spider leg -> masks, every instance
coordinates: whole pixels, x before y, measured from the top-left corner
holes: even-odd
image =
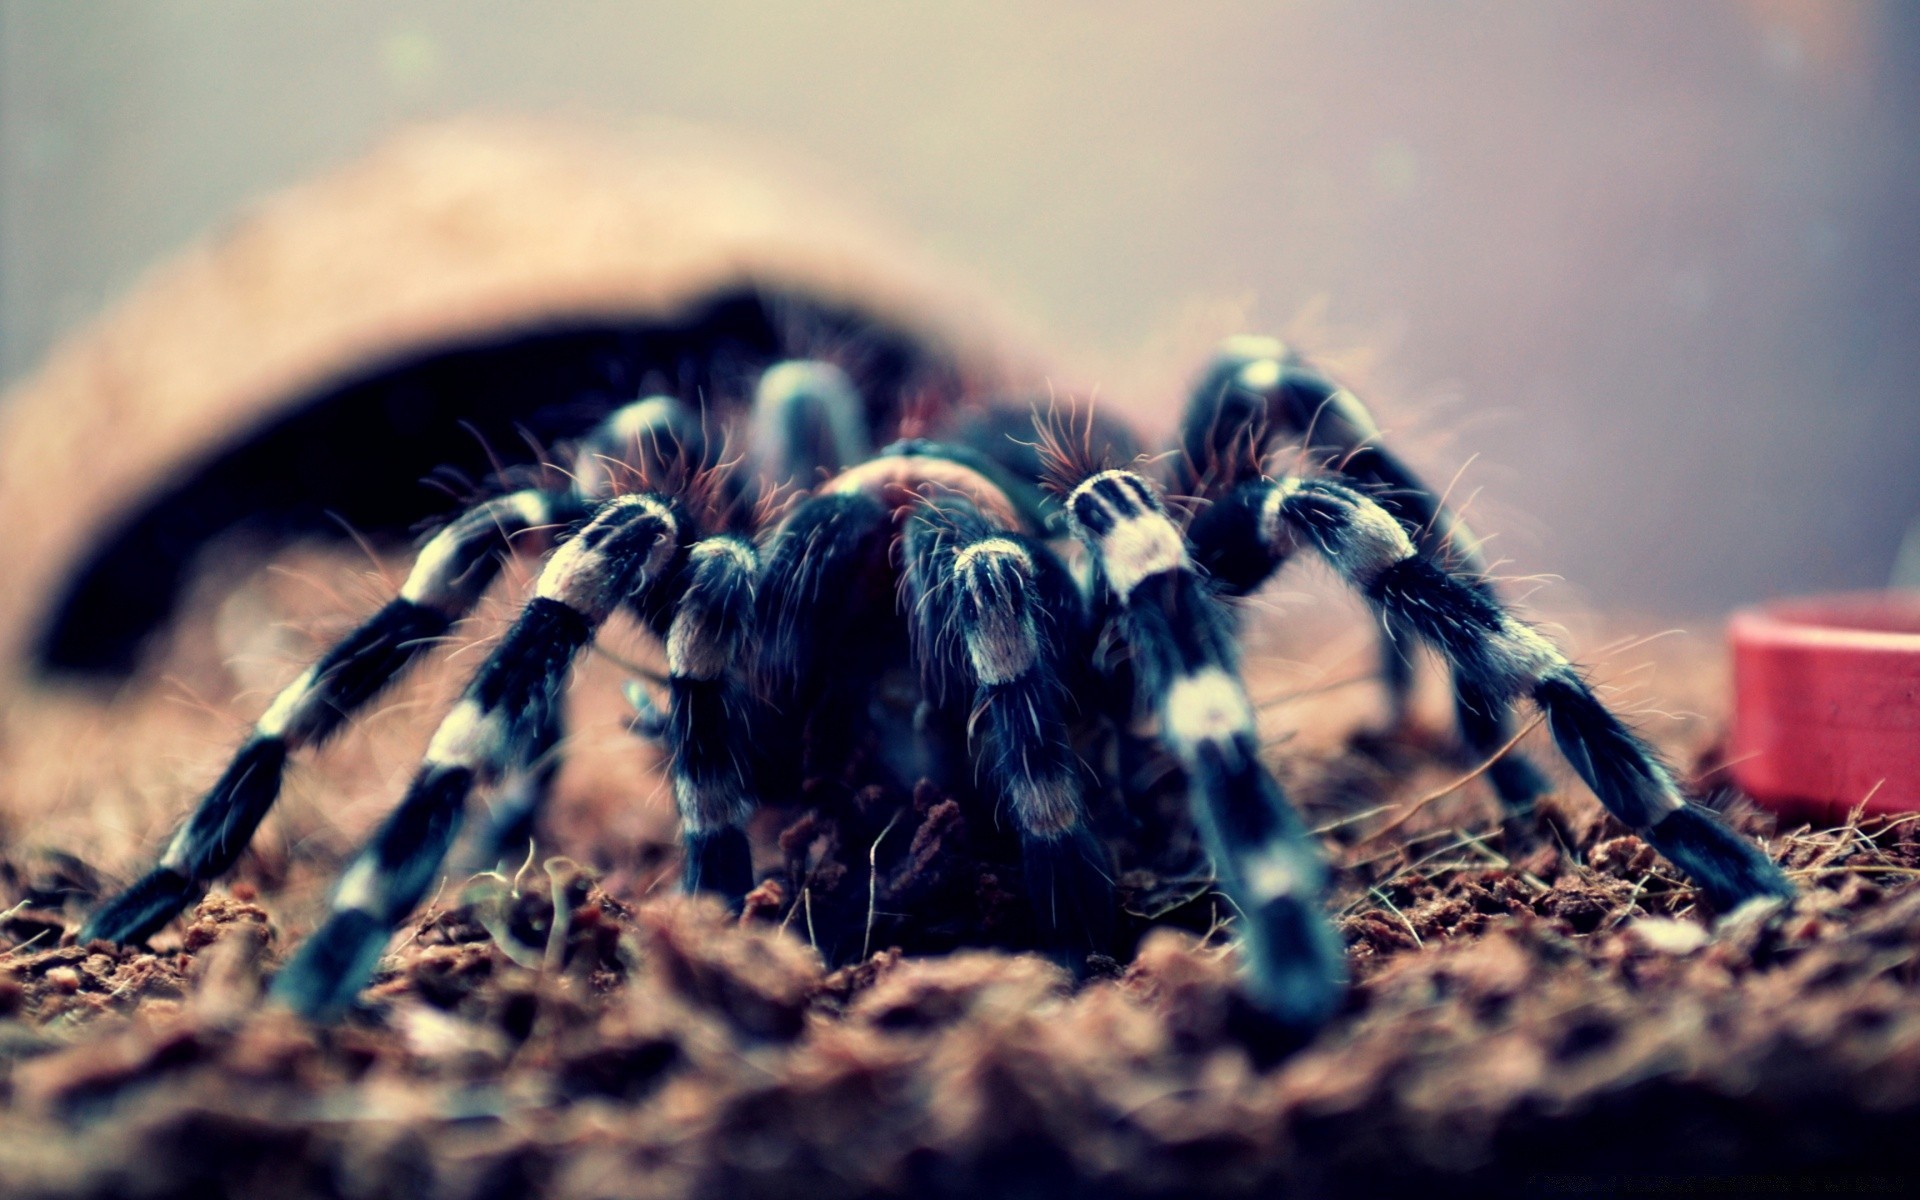
[[[593,504],[623,492],[649,490],[668,480],[683,485],[699,472],[713,468],[717,446],[702,427],[697,413],[674,397],[656,393],[617,408],[568,450],[575,520]],[[528,720],[530,731],[518,760],[507,769],[490,796],[488,829],[475,840],[474,864],[478,870],[522,862],[535,836],[538,820],[563,762],[564,706],[553,703]]]
[[[781,794],[798,793],[803,745],[810,745],[815,760],[833,762],[841,760],[850,734],[847,721],[815,721],[803,730],[804,714],[822,710],[822,697],[830,691],[858,704],[860,678],[872,666],[863,658],[872,639],[859,637],[858,630],[881,628],[892,615],[893,586],[886,574],[893,529],[888,509],[870,495],[853,492],[812,496],[795,509],[771,544],[757,600],[757,642],[754,666],[758,692],[777,719],[768,721],[756,755],[767,771],[766,786]]]
[[[769,368],[758,381],[749,421],[747,457],[752,471],[767,492],[791,485],[806,488],[869,456],[870,443],[861,396],[844,371],[829,362],[791,359]]]
[[[393,927],[422,901],[459,829],[469,793],[527,760],[525,746],[539,735],[577,656],[616,607],[633,603],[674,575],[683,555],[681,519],[661,497],[636,493],[611,500],[549,557],[531,599],[436,731],[404,799],[344,871],[332,894],[328,919],[303,944],[273,985],[274,996],[308,1017],[327,1017],[344,1010],[368,979]]]
[[[643,470],[665,462],[707,460],[708,450],[693,414],[671,397],[650,397],[621,407],[581,440],[573,452],[576,474],[571,488],[518,490],[483,501],[458,515],[423,546],[399,594],[277,694],[223,773],[168,844],[155,867],[96,911],[81,932],[82,941],[101,939],[124,943],[141,941],[174,918],[207,882],[230,870],[277,798],[288,759],[293,752],[319,746],[404,673],[417,657],[470,611],[493,582],[515,537],[530,530],[570,524],[583,516],[590,501],[610,493],[616,485],[609,469],[618,461]],[[503,806],[501,822],[489,842],[499,848],[523,837],[558,764],[550,751],[560,738],[556,710],[539,756],[509,791],[519,798]]]
[[[1411,723],[1412,698],[1416,680],[1417,663],[1415,655],[1416,640],[1411,631],[1394,622],[1384,625],[1379,644],[1379,663],[1382,682],[1387,695],[1389,709],[1387,723],[1388,730],[1407,729]],[[1470,745],[1474,744],[1463,723],[1461,737]],[[1204,554],[1197,542],[1196,553]]]
[[[849,661],[845,649],[869,642],[856,633],[885,618],[878,605],[892,602],[883,578],[893,531],[887,508],[874,497],[857,492],[811,495],[794,509],[772,541],[757,598],[757,638],[753,660],[756,690],[770,712],[790,717],[763,722],[755,750],[764,785],[785,795],[798,791],[808,733],[799,715],[817,710],[822,696],[832,690],[852,703],[859,693],[853,679],[869,664]],[[746,486],[767,498],[792,487],[811,488],[825,477],[868,458],[870,439],[863,399],[840,367],[816,360],[789,360],[766,370],[757,386],[749,421]],[[816,758],[829,762],[845,748],[846,722],[814,722],[810,740]]]
[[[1725,911],[1757,896],[1794,896],[1794,886],[1756,844],[1729,829],[1710,811],[1687,800],[1656,753],[1600,702],[1577,669],[1551,642],[1506,610],[1484,590],[1420,552],[1394,515],[1363,493],[1332,481],[1284,479],[1246,483],[1195,521],[1193,535],[1226,547],[1236,562],[1264,558],[1276,566],[1297,543],[1311,546],[1383,616],[1411,628],[1482,694],[1505,702],[1529,696],[1544,713],[1560,751],[1610,812],[1693,878],[1716,908]]]
[[[991,523],[965,499],[943,497],[922,507],[908,521],[905,538],[906,578],[917,655],[934,694],[943,696],[952,683],[969,689],[977,761],[990,782],[1007,800],[1021,837],[1023,868],[1044,939],[1058,951],[1103,952],[1110,947],[1114,907],[1110,855],[1091,829],[1082,798],[1085,780],[1069,739],[1063,666],[1070,633],[1083,620],[1081,596],[1062,565],[1042,546]]]
[[[715,466],[719,446],[702,427],[699,415],[678,399],[665,395],[650,395],[617,408],[570,449],[574,493],[592,499],[604,499],[625,491],[648,490],[659,485],[659,479]]]
[[[752,645],[759,557],[751,541],[722,534],[699,541],[689,551],[686,589],[678,601],[666,638],[669,679],[669,702],[664,733],[670,756],[670,774],[685,843],[684,890],[717,892],[737,908],[753,885],[750,848],[743,826],[754,809],[753,776],[747,754],[752,742],[751,704],[740,663]]]
[[[1509,699],[1486,689],[1478,680],[1457,670],[1453,672],[1455,715],[1465,747],[1484,761],[1492,757],[1486,776],[1501,804],[1508,848],[1535,844],[1542,834],[1537,807],[1537,799],[1552,789],[1549,780],[1530,758],[1516,751],[1499,752],[1518,732]],[[1395,636],[1406,643],[1420,638],[1418,629],[1395,620]],[[1498,597],[1489,591],[1482,597],[1498,607]],[[1471,577],[1461,581],[1470,588],[1478,581]]]
[[[489,813],[485,832],[476,839],[471,864],[476,871],[523,863],[535,838],[538,820],[563,761],[561,750],[564,734],[563,704],[549,704],[529,717],[527,738],[516,759],[505,770],[489,798]]]
[[[1331,1016],[1345,987],[1344,951],[1320,908],[1326,873],[1313,840],[1260,760],[1253,710],[1240,679],[1230,617],[1190,558],[1187,545],[1150,483],[1130,470],[1108,470],[1084,480],[1068,494],[1065,506],[1076,536],[1091,550],[1119,612],[1119,625],[1132,655],[1139,694],[1158,716],[1161,732],[1186,771],[1196,821],[1214,862],[1221,887],[1243,914],[1245,950],[1253,995],[1268,1012],[1296,1035],[1308,1036]]]
[[[1174,461],[1175,490],[1215,501],[1261,476],[1270,453],[1282,439],[1307,439],[1309,454],[1332,458],[1343,476],[1364,484],[1380,504],[1407,526],[1418,529],[1420,549],[1458,564],[1458,578],[1497,604],[1473,535],[1405,463],[1380,444],[1380,430],[1357,396],[1313,369],[1281,343],[1271,338],[1237,337],[1223,344],[1193,395],[1179,433],[1182,452]],[[1453,674],[1455,715],[1465,746],[1482,758],[1506,744],[1515,731],[1505,700],[1485,693],[1472,679]],[[1548,790],[1547,779],[1522,755],[1508,753],[1490,769],[1489,778],[1510,815],[1509,828],[1526,829],[1537,798]],[[1395,725],[1404,724],[1414,681],[1411,631],[1389,616],[1381,646],[1381,668]],[[1209,568],[1214,547],[1195,541],[1195,551]]]
[[[232,868],[277,797],[290,753],[321,744],[403,672],[423,649],[433,644],[474,605],[499,571],[501,556],[515,534],[571,519],[577,503],[568,493],[528,490],[495,497],[464,512],[426,543],[399,594],[277,694],[216,783],[164,849],[156,866],[94,913],[82,931],[81,940],[142,941],[177,915],[207,882]]]

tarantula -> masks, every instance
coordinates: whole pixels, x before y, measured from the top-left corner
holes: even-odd
[[[1579,671],[1551,642],[1503,606],[1456,519],[1390,452],[1358,399],[1274,340],[1230,340],[1194,386],[1171,453],[1146,458],[1127,429],[1091,410],[967,396],[952,382],[914,390],[896,373],[846,371],[825,359],[769,354],[730,402],[704,362],[700,381],[612,407],[540,469],[513,470],[426,540],[397,595],[280,692],[149,872],[93,913],[81,937],[141,942],[234,865],[276,798],[289,758],[331,737],[474,607],[511,553],[544,555],[532,596],[435,731],[405,796],[339,876],[326,918],[274,981],[274,996],[315,1019],[340,1015],[369,979],[394,927],[421,903],[444,865],[476,791],[495,801],[483,844],[501,855],[525,847],[559,758],[562,688],[576,659],[615,612],[631,614],[665,646],[664,710],[635,688],[635,729],[663,745],[684,845],[683,885],[739,906],[756,883],[747,823],[762,801],[791,799],[806,778],[846,760],[856,742],[879,746],[869,769],[909,790],[919,778],[1010,814],[1039,937],[1069,962],[1110,948],[1116,911],[1110,830],[1126,821],[1134,777],[1115,764],[1158,755],[1173,764],[1221,890],[1237,909],[1250,996],[1282,1029],[1304,1039],[1334,1013],[1344,986],[1343,950],[1321,906],[1325,872],[1315,845],[1262,761],[1238,664],[1238,607],[1300,549],[1316,553],[1379,614],[1390,693],[1405,702],[1414,644],[1429,646],[1450,666],[1462,740],[1484,755],[1511,740],[1510,706],[1526,698],[1542,709],[1558,748],[1609,811],[1692,877],[1716,908],[1793,892],[1785,876],[1756,846],[1684,796],[1652,750],[1597,699]],[[1508,753],[1489,775],[1517,829],[1546,785],[1526,760]],[[1271,474],[1283,445],[1334,468],[1304,476]]]

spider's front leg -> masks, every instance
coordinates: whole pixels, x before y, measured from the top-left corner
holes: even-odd
[[[1760,896],[1792,897],[1796,891],[1783,872],[1755,844],[1685,797],[1656,753],[1600,702],[1578,670],[1554,644],[1506,610],[1485,590],[1421,553],[1394,515],[1364,494],[1330,480],[1288,479],[1247,482],[1197,516],[1188,533],[1214,560],[1231,562],[1264,580],[1299,543],[1311,546],[1383,616],[1417,633],[1446,659],[1460,678],[1505,703],[1528,696],[1544,711],[1558,748],[1610,812],[1688,874],[1721,912]]]
[[[676,603],[666,639],[670,696],[664,734],[670,757],[669,769],[685,846],[682,886],[687,892],[712,891],[738,908],[753,885],[750,847],[743,827],[755,807],[749,751],[752,740],[751,697],[743,682],[742,661],[752,647],[759,557],[752,543],[738,536],[722,535],[703,539],[689,550],[686,588]]]
[[[1343,476],[1361,485],[1404,525],[1417,530],[1420,549],[1457,565],[1458,578],[1497,604],[1474,538],[1454,512],[1400,459],[1380,443],[1381,432],[1362,402],[1271,337],[1236,337],[1221,347],[1192,395],[1180,431],[1180,452],[1172,462],[1175,492],[1215,503],[1243,484],[1260,479],[1275,448],[1297,439],[1311,458],[1335,463]],[[1454,673],[1455,714],[1465,747],[1483,758],[1506,743],[1515,732],[1506,698],[1484,691],[1475,677]],[[1508,829],[1530,837],[1535,800],[1549,789],[1545,778],[1524,755],[1509,753],[1495,761],[1488,776],[1508,812]],[[1413,632],[1389,613],[1381,649],[1382,671],[1396,727],[1405,723],[1413,685]],[[1225,547],[1195,544],[1203,566],[1228,590],[1243,594],[1258,586],[1266,574],[1246,575],[1234,561],[1210,557]]]
[[[423,899],[461,826],[469,793],[526,764],[528,752],[551,721],[561,688],[575,660],[608,617],[620,606],[655,607],[664,601],[658,593],[678,580],[685,555],[685,519],[667,499],[649,493],[612,499],[550,556],[529,602],[437,730],[404,799],[345,870],[332,895],[329,915],[274,982],[273,995],[308,1017],[333,1016],[344,1009],[367,981],[392,929]]]
[[[428,541],[398,595],[278,693],[222,774],[163,851],[155,867],[96,911],[81,932],[80,941],[141,942],[175,917],[207,883],[230,870],[278,796],[289,755],[325,743],[356,712],[403,673],[421,651],[437,642],[478,600],[495,577],[514,534],[574,519],[579,500],[570,492],[527,490],[500,496],[469,509]]]
[[[1161,732],[1188,775],[1191,805],[1225,893],[1241,911],[1251,987],[1258,1002],[1297,1037],[1310,1036],[1336,1009],[1346,982],[1343,949],[1321,910],[1326,871],[1311,837],[1260,760],[1254,715],[1238,671],[1231,618],[1194,566],[1185,541],[1150,482],[1132,471],[1108,469],[1080,482],[1067,496],[1066,509],[1075,533],[1091,551],[1115,603],[1121,630],[1132,655],[1141,700],[1157,715]]]
[[[422,547],[399,594],[278,693],[223,773],[163,851],[155,867],[96,911],[81,932],[81,941],[139,942],[177,916],[208,882],[231,869],[277,798],[290,755],[323,744],[469,613],[497,576],[515,538],[530,531],[570,525],[615,488],[615,466],[645,474],[672,465],[708,463],[710,450],[695,417],[671,397],[654,396],[618,408],[573,448],[575,479],[569,487],[521,489],[480,502],[454,518]],[[550,782],[552,758],[547,752],[559,741],[559,713],[553,709],[530,741],[536,747],[490,840],[498,850],[526,833]]]

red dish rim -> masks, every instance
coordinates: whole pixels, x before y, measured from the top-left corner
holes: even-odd
[[[1736,639],[1839,649],[1879,651],[1920,655],[1920,591],[1866,591],[1776,602],[1740,611],[1733,618]],[[1911,624],[1911,629],[1874,628],[1880,618],[1891,614],[1896,624]]]
[[[1782,601],[1735,613],[1730,625],[1736,691],[1731,768],[1737,780],[1755,798],[1789,816],[1839,819],[1865,800],[1868,812],[1879,815],[1920,810],[1920,590],[1847,593]]]

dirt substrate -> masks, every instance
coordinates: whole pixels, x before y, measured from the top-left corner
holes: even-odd
[[[1119,956],[1062,965],[1015,949],[1034,940],[1011,843],[982,806],[926,786],[905,797],[829,780],[762,821],[759,868],[771,878],[742,921],[675,896],[672,803],[620,697],[623,681],[660,666],[658,647],[610,628],[572,687],[566,762],[541,853],[496,875],[461,870],[395,943],[360,1011],[335,1028],[308,1028],[262,1000],[264,983],[315,922],[332,875],[400,794],[435,722],[529,586],[522,563],[440,655],[301,763],[230,880],[143,951],[71,944],[88,908],[143,868],[278,689],[396,590],[406,565],[280,546],[267,572],[243,537],[210,549],[157,657],[111,695],[72,695],[13,677],[36,614],[110,514],[238,427],[379,362],[563,315],[656,312],[743,271],[924,323],[974,372],[1027,360],[1014,337],[979,330],[992,306],[912,269],[860,219],[823,219],[789,193],[717,179],[701,153],[638,159],[552,132],[459,125],[404,138],[365,163],[267,205],[156,277],[10,399],[0,506],[9,574],[0,594],[0,1200],[70,1197],[675,1197],[1677,1194],[1920,1193],[1906,1156],[1920,1132],[1920,823],[1784,833],[1715,787],[1725,677],[1711,641],[1662,640],[1630,654],[1584,622],[1562,631],[1687,776],[1783,858],[1808,890],[1795,907],[1710,926],[1683,883],[1560,773],[1545,837],[1509,845],[1480,778],[1430,738],[1352,739],[1381,720],[1371,621],[1356,607],[1302,602],[1297,574],[1261,597],[1248,664],[1273,762],[1336,865],[1330,906],[1351,949],[1349,1005],[1314,1044],[1283,1060],[1237,988],[1229,908],[1206,893],[1176,795],[1131,814]],[[1521,749],[1549,762],[1538,730]]]
[[[1551,799],[1548,840],[1512,859],[1477,780],[1422,808],[1384,838],[1367,836],[1464,772],[1458,762],[1397,742],[1287,756],[1283,768],[1338,864],[1335,904],[1356,981],[1348,1008],[1317,1043],[1274,1065],[1237,986],[1228,929],[1206,930],[1207,896],[1171,908],[1145,935],[1130,963],[1095,960],[1074,976],[1040,956],[977,950],[913,958],[890,949],[830,971],[809,943],[809,896],[767,888],[744,921],[668,893],[659,873],[555,860],[454,885],[400,937],[362,1011],[341,1027],[314,1030],[261,1002],[261,986],[302,928],[327,864],[258,855],[151,953],[71,944],[71,931],[101,883],[87,862],[9,838],[0,877],[0,1196],[553,1196],[1748,1194],[1911,1192],[1910,1148],[1920,1125],[1920,843],[1916,823],[1783,833],[1737,800],[1731,818],[1769,840],[1808,891],[1793,908],[1704,923],[1689,887],[1571,786]],[[935,794],[904,806],[895,851],[875,858],[936,870],[960,818]],[[813,813],[781,816],[800,892],[834,890],[836,845]],[[953,860],[949,868],[985,914],[1005,908],[981,862]],[[1713,721],[1693,721],[1667,747],[1684,767],[1712,759]],[[1124,880],[1136,911],[1156,880]]]

